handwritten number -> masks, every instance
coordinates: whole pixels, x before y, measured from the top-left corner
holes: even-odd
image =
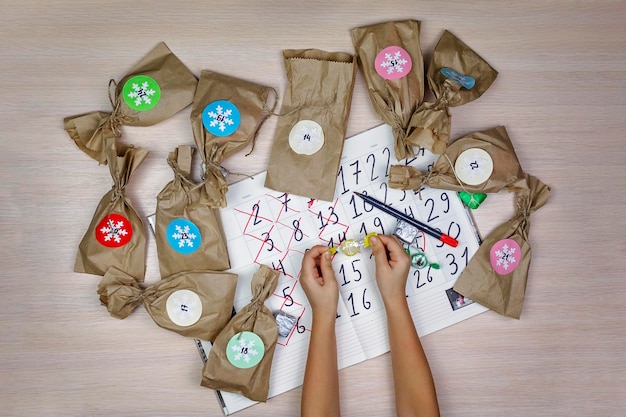
[[[258,218],[260,208],[259,204],[255,203],[252,208],[252,213],[254,217],[253,224],[253,225],[257,225],[261,223],[263,221],[259,219]]]
[[[369,154],[366,159],[366,162],[369,162],[371,157],[372,161],[371,170],[370,181],[373,182],[379,178],[376,174],[376,177],[375,174],[376,158],[374,154]]]
[[[261,236],[265,236],[264,243],[268,243],[270,244],[270,248],[266,250],[269,252],[273,250],[275,246],[273,241],[270,237],[270,233],[269,232],[265,232],[261,234],[263,235]]]
[[[338,177],[340,177],[343,191],[340,193],[343,195],[349,192],[350,190],[346,188],[345,183],[344,173],[343,170],[343,166],[341,166],[338,173]]]
[[[303,239],[303,233],[301,229],[300,228],[300,224],[299,220],[294,220],[292,223],[294,227],[294,239],[299,242],[300,241]]]
[[[451,259],[449,266],[454,266],[454,271],[450,273],[453,275],[457,274],[457,273],[459,269],[457,262],[456,264],[456,259],[454,255],[455,254],[449,253],[446,255],[446,259]]]
[[[284,288],[283,287],[282,293],[283,291],[283,298],[285,299],[285,303],[284,305],[285,307],[289,307],[293,305],[294,303],[294,301],[291,295],[286,292],[291,288],[288,286]]]
[[[435,203],[433,199],[432,198],[428,198],[424,204],[425,207],[428,207],[429,203],[431,203],[431,206],[429,215],[427,221],[430,222],[440,217],[437,215],[433,216],[435,205]]]

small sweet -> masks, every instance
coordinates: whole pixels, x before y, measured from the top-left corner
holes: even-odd
[[[439,264],[435,263],[430,263],[425,253],[420,250],[410,246],[405,249],[406,253],[411,257],[411,264],[414,268],[421,269],[425,268],[425,267],[429,266],[434,269],[440,269]]]
[[[329,251],[332,254],[341,253],[347,256],[353,256],[359,253],[366,248],[370,247],[369,239],[372,237],[377,235],[377,233],[373,232],[369,233],[362,239],[357,240],[353,239],[344,240],[339,246],[330,248]]]
[[[298,318],[290,315],[281,310],[274,314],[278,328],[278,334],[282,337],[288,337],[297,322]]]
[[[459,197],[463,202],[467,206],[471,209],[477,209],[480,205],[486,198],[487,194],[482,193],[478,193],[458,192]]]

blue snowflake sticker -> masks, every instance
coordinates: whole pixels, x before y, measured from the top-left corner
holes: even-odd
[[[190,254],[196,251],[201,244],[201,235],[197,226],[189,220],[182,218],[173,220],[168,226],[166,233],[168,243],[177,251],[183,254]]]
[[[211,134],[215,136],[228,136],[232,134],[238,129],[241,120],[240,113],[237,107],[229,101],[223,100],[219,100],[211,103],[204,108],[202,115],[202,119],[205,129]]]

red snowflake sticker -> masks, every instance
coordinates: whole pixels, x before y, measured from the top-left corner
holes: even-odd
[[[132,237],[132,228],[130,222],[123,216],[117,213],[113,213],[103,218],[97,226],[95,232],[97,241],[104,246],[114,248],[120,247],[128,243]]]

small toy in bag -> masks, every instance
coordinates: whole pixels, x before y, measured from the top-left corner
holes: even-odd
[[[145,254],[146,240],[143,222],[124,194],[124,190],[136,169],[140,166],[148,154],[145,149],[132,147],[118,146],[109,149],[105,152],[113,182],[113,188],[103,196],[94,214],[93,219],[79,245],[75,263],[74,271],[98,275],[104,275],[110,267],[116,267],[140,281],[144,281],[145,269]]]
[[[278,336],[278,329],[276,321],[269,309],[264,305],[264,301],[274,292],[278,282],[279,272],[262,265],[254,275],[251,282],[252,296],[252,301],[236,314],[217,337],[210,351],[208,359],[203,369],[201,386],[209,388],[237,393],[255,401],[266,401],[268,396],[271,366]]]
[[[410,121],[407,142],[414,146],[423,147],[437,154],[442,154],[447,147],[450,135],[451,123],[449,107],[459,106],[479,98],[491,85],[496,78],[498,73],[485,60],[449,31],[445,31],[435,47],[427,74],[428,83],[437,100],[433,103],[425,102],[420,105]]]

